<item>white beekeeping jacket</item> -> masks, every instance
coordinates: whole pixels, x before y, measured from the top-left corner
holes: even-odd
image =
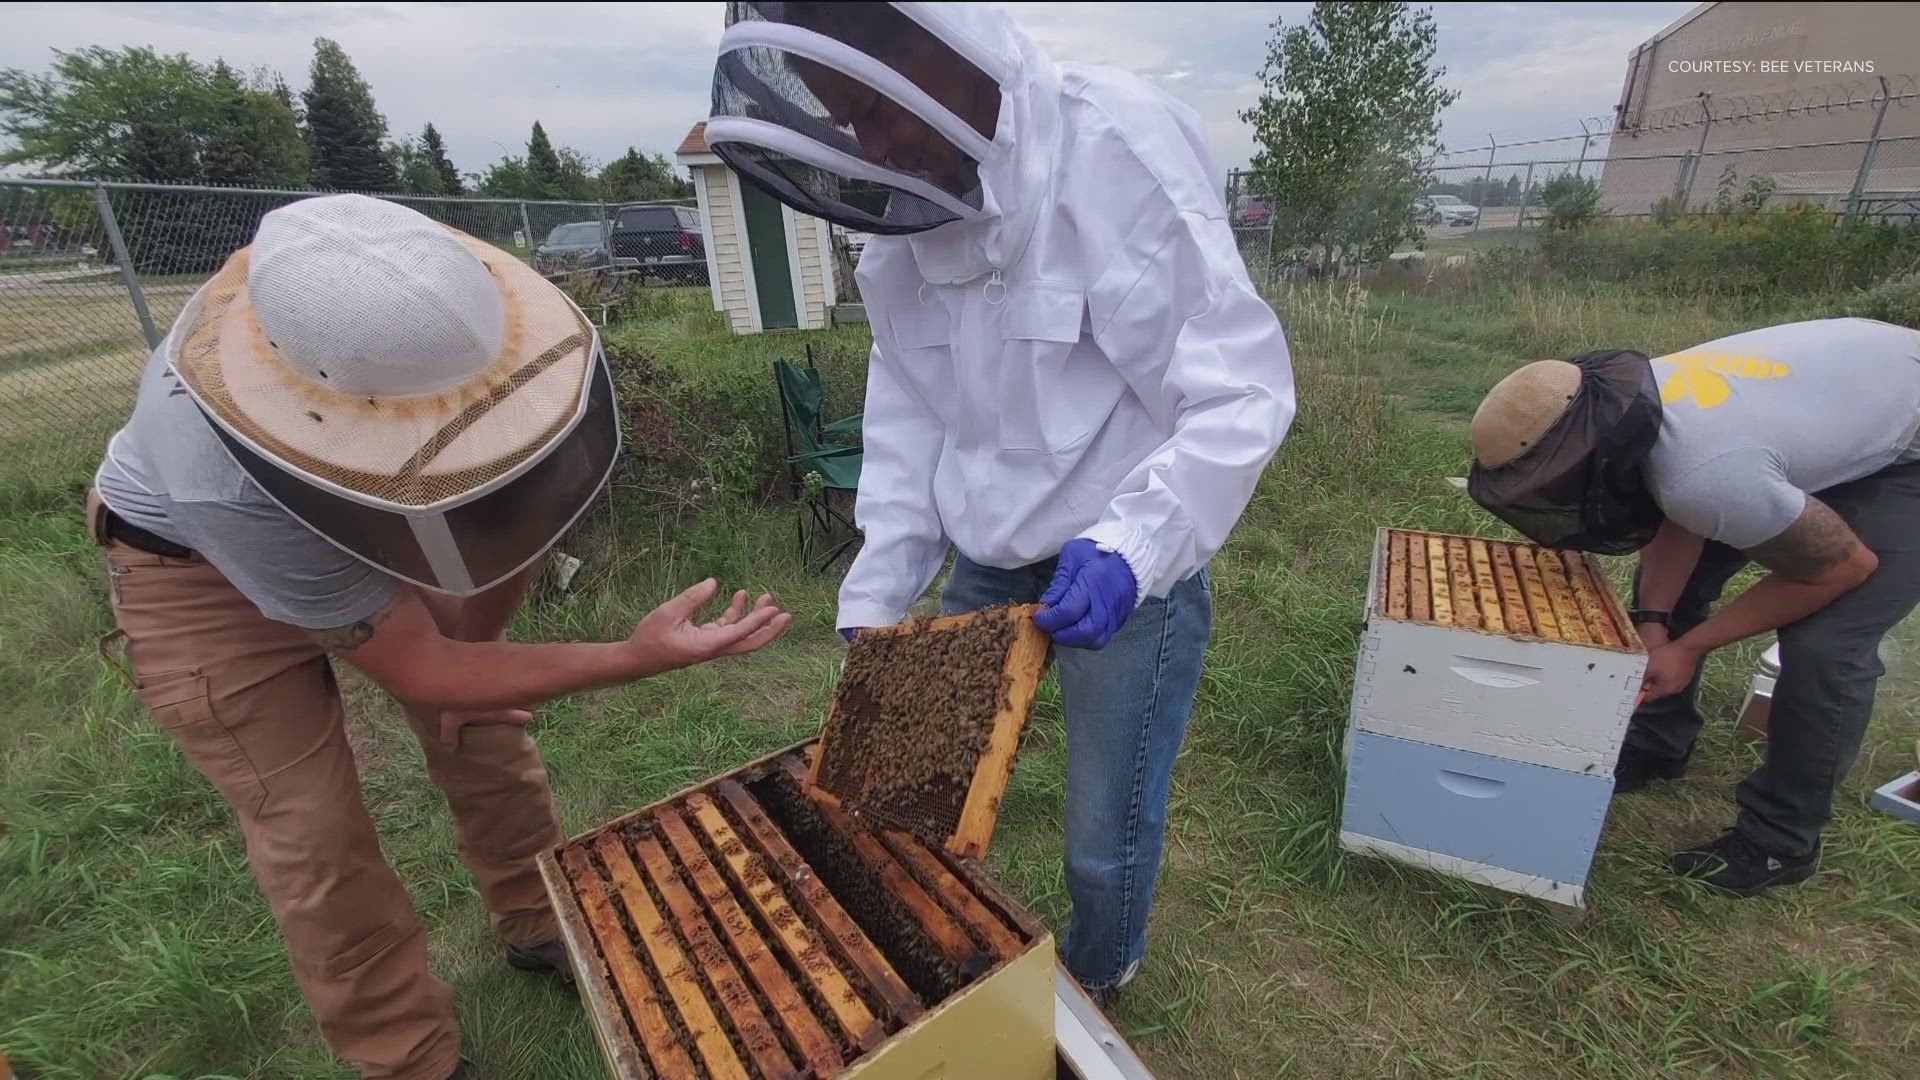
[[[1050,61],[995,4],[893,4],[1000,85],[1002,103],[991,143],[935,104],[914,110],[977,164],[978,185],[964,191],[887,174],[887,162],[848,165],[863,183],[887,188],[893,198],[851,207],[810,197],[829,185],[808,182],[788,159],[768,166],[774,150],[821,169],[857,154],[855,141],[813,148],[779,135],[757,144],[756,122],[708,124],[709,143],[738,136],[730,161],[791,205],[879,233],[866,245],[856,277],[873,330],[856,519],[866,538],[840,590],[839,627],[897,623],[937,575],[950,546],[985,566],[1012,568],[1050,558],[1069,539],[1087,537],[1124,555],[1144,596],[1161,597],[1219,550],[1292,421],[1296,404],[1288,348],[1277,316],[1256,293],[1240,259],[1197,116],[1159,90],[1124,72]],[[914,95],[881,74],[873,81],[900,102]],[[828,117],[807,134],[832,144]],[[843,74],[861,65],[829,56]]]

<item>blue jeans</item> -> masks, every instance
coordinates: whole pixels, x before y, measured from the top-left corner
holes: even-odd
[[[1211,627],[1211,596],[1205,568],[1174,587],[1167,599],[1145,599],[1106,648],[1096,651],[1071,648],[1054,649],[1065,713],[1068,759],[1065,799],[1065,878],[1073,906],[1063,951],[1066,968],[1088,989],[1113,987],[1145,952],[1146,926],[1163,849],[1171,771],[1183,739]],[[942,612],[954,615],[994,604],[1036,602],[1055,573],[1055,559],[1011,570],[984,567],[960,555],[942,596]]]

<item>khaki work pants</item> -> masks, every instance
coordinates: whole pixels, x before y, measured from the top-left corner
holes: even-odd
[[[331,1049],[371,1079],[442,1080],[458,1063],[459,1040],[450,987],[430,974],[423,932],[402,882],[383,858],[373,823],[363,803],[340,696],[328,658],[301,629],[270,621],[205,560],[157,556],[106,538],[98,497],[89,495],[86,517],[109,568],[113,613],[125,640],[138,691],[154,719],[231,805],[242,830],[250,866],[284,936],[298,983]],[[536,853],[561,839],[543,764],[526,730],[508,725],[467,726],[458,751],[440,744],[433,715],[407,711],[431,778],[444,794],[456,824],[457,847],[503,940],[522,947],[555,939],[558,930],[535,865]]]

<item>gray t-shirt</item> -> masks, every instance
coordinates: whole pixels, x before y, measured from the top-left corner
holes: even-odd
[[[1806,495],[1871,474],[1891,464],[1920,457],[1914,442],[1920,427],[1920,332],[1867,319],[1834,319],[1784,324],[1730,336],[1652,360],[1662,391],[1663,415],[1659,437],[1649,457],[1648,483],[1669,518],[1698,535],[1745,550],[1778,536],[1804,510]]]
[[[197,551],[270,619],[313,630],[345,626],[377,614],[391,602],[402,582],[345,553],[280,508],[238,466],[165,361],[164,343],[145,367],[133,416],[111,441],[94,483],[103,502],[127,522]]]

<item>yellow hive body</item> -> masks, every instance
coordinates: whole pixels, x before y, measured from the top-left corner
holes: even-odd
[[[1041,1080],[1055,1076],[1053,938],[981,874],[979,868],[905,832],[857,830],[839,808],[808,793],[806,747],[794,747],[724,774],[542,852],[540,864],[610,1075],[619,1080]]]

